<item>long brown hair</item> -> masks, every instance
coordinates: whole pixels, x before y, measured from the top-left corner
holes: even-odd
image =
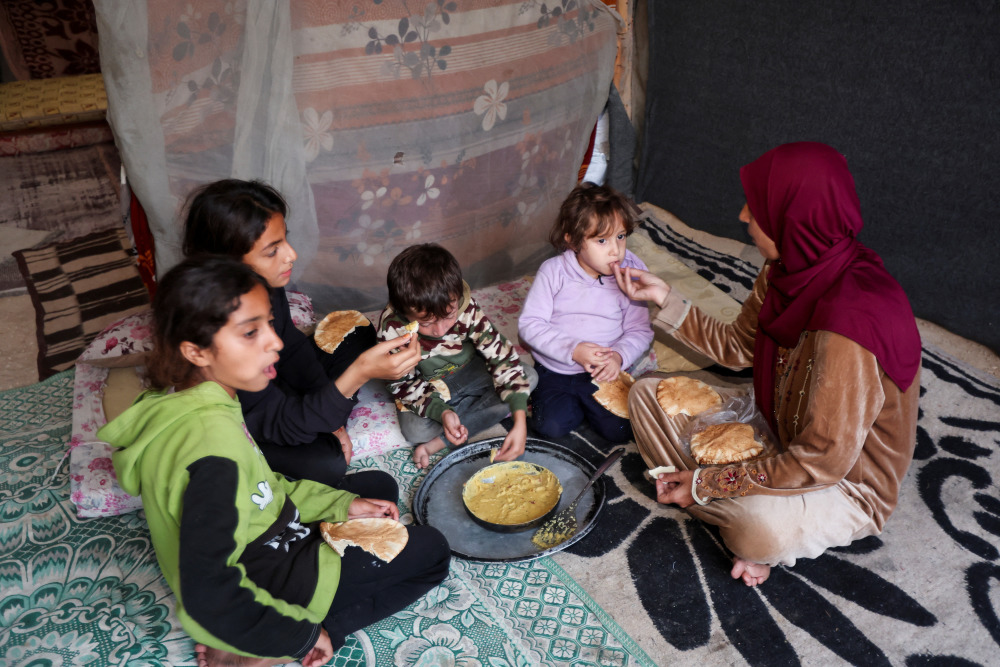
[[[587,181],[575,187],[561,205],[558,217],[549,234],[549,242],[559,251],[570,249],[578,252],[586,239],[604,234],[614,227],[616,221],[621,221],[627,235],[633,232],[637,224],[632,212],[632,208],[625,196],[608,186],[600,186]]]
[[[182,342],[190,342],[201,348],[211,347],[215,335],[227,322],[231,313],[239,307],[241,297],[258,285],[267,288],[266,281],[247,265],[231,257],[200,255],[186,259],[171,269],[158,284],[153,306],[154,347],[147,360],[147,371],[150,384],[157,389],[188,385],[194,380],[199,369],[188,361],[179,350]]]
[[[287,218],[288,211],[287,203],[277,190],[264,182],[255,180],[226,179],[207,184],[191,193],[184,229],[182,250],[186,256],[204,253],[226,255],[240,259],[249,252],[267,228],[268,221],[277,213]]]

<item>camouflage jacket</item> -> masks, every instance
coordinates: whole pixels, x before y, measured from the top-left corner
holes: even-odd
[[[509,340],[494,326],[471,296],[465,284],[456,324],[441,338],[420,336],[422,359],[411,373],[399,380],[386,382],[386,386],[396,401],[398,406],[439,422],[443,412],[449,408],[450,392],[445,379],[471,360],[476,352],[484,359],[498,396],[510,406],[511,411],[526,410],[529,393],[529,384],[517,354]],[[380,314],[377,333],[379,340],[389,340],[408,333],[404,328],[410,321],[387,305]]]

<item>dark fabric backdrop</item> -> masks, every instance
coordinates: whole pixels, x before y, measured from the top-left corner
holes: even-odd
[[[917,316],[1000,351],[1000,269],[1000,37],[1000,0],[896,0],[838,3],[811,0],[738,0],[686,1],[649,0],[649,82],[636,199],[661,206],[697,229],[750,242],[736,216],[744,201],[737,169],[779,143],[803,140],[825,141],[844,154],[855,177],[866,225],[859,238],[879,253],[908,294]]]

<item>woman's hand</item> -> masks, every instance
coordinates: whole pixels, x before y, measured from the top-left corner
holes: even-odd
[[[356,498],[351,504],[348,509],[348,519],[367,518],[390,518],[395,520],[399,520],[399,510],[395,503],[386,500],[371,498]]]
[[[579,364],[593,377],[597,371],[607,363],[609,355],[613,354],[613,349],[593,343],[587,342],[582,342],[576,345],[572,355],[572,360]]]
[[[681,470],[676,472],[660,474],[656,481],[657,502],[661,504],[675,504],[682,508],[687,508],[695,503],[692,493],[692,481],[695,470]]]
[[[651,301],[657,306],[661,306],[669,293],[671,289],[670,285],[654,274],[640,269],[629,267],[622,269],[617,262],[611,265],[617,283],[622,292],[632,300],[640,300]]]

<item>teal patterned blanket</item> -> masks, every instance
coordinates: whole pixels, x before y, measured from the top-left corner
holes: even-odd
[[[194,665],[192,644],[173,615],[173,597],[158,568],[142,511],[98,519],[78,519],[71,501],[65,453],[70,434],[73,373],[71,369],[36,385],[0,393],[0,610],[0,666]],[[450,578],[408,609],[354,634],[330,665],[459,665],[465,667],[518,667],[526,665],[653,665],[649,657],[551,558],[516,564],[453,561]],[[393,474],[400,483],[404,520],[410,515],[406,504],[421,476],[404,449],[358,462]]]

